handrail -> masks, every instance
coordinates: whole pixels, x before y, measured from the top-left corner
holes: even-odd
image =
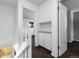
[[[14,58],[18,58],[23,52],[24,50],[30,46],[30,44],[29,46],[25,40],[24,44],[23,42],[22,45],[19,50],[17,54],[16,52],[16,56],[15,54]]]

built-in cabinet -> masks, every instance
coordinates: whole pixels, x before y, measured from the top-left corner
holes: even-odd
[[[51,50],[51,33],[49,32],[41,32],[40,30],[39,35],[39,42],[40,46],[41,46],[49,50]]]
[[[52,48],[52,47],[51,44],[52,46],[51,41],[52,41],[51,36],[51,16],[52,4],[51,0],[47,0],[47,1],[39,6],[38,15],[38,37],[39,45],[49,50],[53,49]]]
[[[51,42],[51,22],[46,22],[44,23],[39,23],[38,38],[39,40],[39,45],[51,51],[52,47],[50,46],[52,45]]]
[[[45,47],[45,43],[44,45],[45,42],[43,34],[44,35],[43,33],[39,33],[39,44],[40,46]]]
[[[41,5],[40,6],[38,14],[39,12],[38,16],[39,15],[38,19],[39,17],[38,22],[38,26],[39,24],[38,31],[38,37],[39,45],[51,51],[52,49],[52,48],[51,44],[52,46],[51,42],[52,44],[51,40],[52,42],[51,35],[51,9],[52,7],[50,1],[52,0],[49,0],[47,1]]]

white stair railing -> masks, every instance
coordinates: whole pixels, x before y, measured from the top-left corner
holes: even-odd
[[[24,44],[23,42],[22,45],[19,50],[17,54],[16,52],[16,56],[15,54],[14,58],[28,58],[28,49],[30,48],[30,44],[29,46],[25,40]]]
[[[13,57],[16,58],[31,58],[32,56],[31,48],[32,50],[31,46],[32,48],[31,42],[32,44],[31,39],[31,30],[26,31],[28,30],[27,29],[23,29],[20,34],[22,34],[20,36],[22,39],[22,45],[20,46],[20,50],[19,48],[15,56]],[[28,34],[28,32],[29,32],[29,33]],[[27,36],[28,36],[28,37],[27,38]],[[25,38],[24,39],[24,37],[25,37]]]

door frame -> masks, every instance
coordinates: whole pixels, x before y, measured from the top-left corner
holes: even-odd
[[[74,14],[75,12],[79,12],[79,9],[75,9],[71,10],[71,27],[70,31],[71,29],[70,37],[71,35],[70,42],[71,43],[74,41],[76,41],[76,39],[74,39],[74,26],[73,28],[74,24],[73,21],[74,23]]]
[[[58,1],[58,58],[59,56],[59,5],[60,1]]]

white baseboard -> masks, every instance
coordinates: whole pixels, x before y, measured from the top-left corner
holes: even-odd
[[[40,44],[35,44],[35,47],[38,47],[39,45]]]
[[[58,58],[58,56],[54,56],[52,52],[51,55],[52,56],[55,58]]]
[[[74,41],[79,41],[78,39],[73,39],[73,41],[69,41],[67,42],[72,43]]]
[[[75,39],[74,41],[79,41],[79,40]]]
[[[68,43],[72,43],[74,41],[68,41]]]

